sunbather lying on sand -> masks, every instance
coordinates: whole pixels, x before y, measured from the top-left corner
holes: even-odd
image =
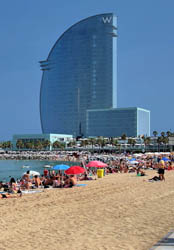
[[[0,199],[7,198],[17,198],[21,197],[21,194],[17,195],[18,194],[11,194],[13,195],[6,193],[2,194],[0,194]]]
[[[137,171],[137,176],[145,176],[145,172],[139,168],[135,171]]]
[[[64,188],[65,187],[66,188],[75,186],[77,184],[77,180],[75,176],[71,175],[70,176],[65,182]]]
[[[151,182],[156,181],[160,181],[160,177],[156,176],[155,176],[147,181]]]
[[[93,178],[92,177],[88,177],[87,173],[85,173],[82,177],[81,176],[79,180],[81,181],[86,180],[93,180]]]

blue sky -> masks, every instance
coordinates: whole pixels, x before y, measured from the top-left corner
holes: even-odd
[[[24,0],[0,0],[0,66],[0,141],[11,139],[13,134],[28,133],[41,133],[39,110],[39,101],[40,85],[42,73],[40,70],[38,61],[46,59],[50,50],[60,35],[73,24],[84,18],[97,14],[111,12],[115,13],[118,17],[118,107],[133,107],[137,106],[151,110],[151,131],[157,130],[158,132],[170,130],[174,133],[174,120],[173,111],[174,103],[173,99],[174,91],[174,34],[173,30],[174,16],[173,12],[174,8],[174,0],[106,0],[108,1],[96,0],[81,1],[79,0],[66,0],[62,1],[54,0],[32,0],[28,1]]]

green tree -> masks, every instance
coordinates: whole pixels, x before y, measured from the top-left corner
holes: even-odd
[[[12,145],[11,141],[7,141],[6,143],[6,147],[9,149],[13,148],[12,147]]]
[[[81,146],[86,148],[86,147],[88,144],[89,143],[88,140],[84,139],[86,140],[82,140],[81,145]]]
[[[129,144],[134,147],[136,143],[136,140],[132,138],[129,138],[128,140],[128,144]]]
[[[126,134],[124,132],[121,137],[122,140],[126,140],[127,138]]]
[[[25,148],[28,149],[32,149],[32,145],[33,146],[31,142],[26,142],[25,144]]]
[[[68,147],[72,147],[76,145],[75,141],[70,141],[67,145]]]
[[[38,150],[44,149],[43,148],[43,146],[40,140],[37,140],[34,145],[34,148]]]
[[[99,146],[99,148],[101,148],[103,143],[103,137],[101,136],[97,138],[97,143]]]
[[[164,137],[165,137],[165,132],[161,132],[161,136]]]
[[[6,142],[2,142],[1,147],[4,149],[11,149],[12,148],[12,144],[11,141],[4,141]]]
[[[167,137],[169,137],[173,134],[169,131],[166,132]]]
[[[95,143],[96,145],[96,139],[95,138],[91,138],[89,139],[91,146],[92,144],[92,148],[93,150]]]
[[[154,138],[155,137],[159,134],[158,133],[157,131],[153,131]]]
[[[60,142],[59,141],[55,141],[53,144],[53,148],[56,149],[60,147]]]
[[[161,136],[159,136],[157,140],[158,146],[158,151],[160,151],[160,146],[163,142],[163,137]]]
[[[65,148],[65,144],[60,142],[61,141],[55,141],[53,144],[53,149],[59,149],[57,148],[61,149]],[[76,142],[73,142],[73,146],[74,144]]]
[[[151,140],[151,138],[149,137],[145,137],[144,139],[145,149],[146,151],[146,146],[150,144]]]
[[[24,148],[24,142],[23,144],[22,140],[19,139],[18,141],[17,139],[16,146],[19,150],[20,149]]]
[[[163,142],[165,146],[165,152],[166,150],[167,145],[169,142],[169,138],[168,137],[164,137],[163,140]]]
[[[50,149],[51,142],[48,140],[44,140],[43,143],[43,147],[46,151],[46,149]]]
[[[112,145],[113,144],[115,146],[119,145],[118,144],[118,140],[117,139],[113,139]]]

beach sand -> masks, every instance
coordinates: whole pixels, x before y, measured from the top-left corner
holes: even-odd
[[[131,174],[113,174],[97,180],[84,182],[87,186],[68,189],[59,189],[45,190],[41,193],[23,195],[23,198],[6,199],[0,200],[0,209],[1,213],[0,220],[0,250],[12,249],[26,249],[24,250],[37,249],[89,250],[113,250],[123,250],[147,250],[170,231],[174,226],[174,171],[170,171],[165,174],[166,178],[166,182],[156,182],[152,183],[145,181],[155,175],[155,171],[147,171],[148,176],[142,177],[136,177],[135,173]]]

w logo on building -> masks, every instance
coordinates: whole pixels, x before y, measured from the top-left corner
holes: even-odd
[[[110,23],[112,19],[112,17],[102,17],[103,23]]]

